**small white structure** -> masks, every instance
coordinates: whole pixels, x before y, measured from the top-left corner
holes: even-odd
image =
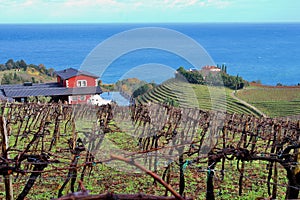
[[[190,72],[197,71],[199,70],[196,68],[190,68],[189,70]]]
[[[89,104],[101,106],[102,105],[110,104],[111,102],[111,100],[107,100],[100,97],[100,95],[92,95],[88,101]]]

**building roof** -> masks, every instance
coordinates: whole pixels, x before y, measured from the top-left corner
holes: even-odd
[[[57,76],[59,76],[63,79],[65,80],[71,78],[75,76],[82,75],[88,76],[96,78],[98,78],[100,77],[96,75],[89,72],[83,71],[84,70],[79,70],[72,68],[67,68],[69,69],[60,70],[62,71],[57,71],[55,72]]]
[[[32,96],[63,96],[76,95],[97,94],[101,94],[102,92],[101,88],[98,86],[91,87],[69,88],[63,87],[61,86],[57,83],[46,83],[44,84],[33,84],[32,86],[16,85],[0,85],[0,96],[11,98],[18,98]]]
[[[203,69],[201,70],[218,70],[219,71],[220,70],[221,72],[221,69],[215,66],[205,66],[201,68]]]

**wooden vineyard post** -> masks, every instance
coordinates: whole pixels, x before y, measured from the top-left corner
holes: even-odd
[[[207,181],[206,185],[207,183],[206,194],[206,200],[213,200],[215,199],[214,192],[214,185],[213,181],[214,177],[214,170],[216,163],[216,161],[212,159],[211,160],[211,156],[214,154],[211,152],[208,155],[208,164],[207,171],[208,169],[207,174]]]
[[[6,121],[4,116],[2,115],[0,118],[0,128],[2,139],[2,156],[5,160],[9,159],[9,155],[7,151],[9,145],[8,136],[6,125]],[[13,200],[13,192],[12,179],[12,175],[8,174],[7,175],[3,175],[4,179],[6,196],[6,200]],[[2,112],[3,114],[3,111]]]
[[[183,196],[185,185],[184,169],[184,163],[185,165],[183,158],[183,153],[179,152],[182,153],[179,156],[180,173],[179,189],[180,190],[179,193],[182,197]]]
[[[300,172],[296,169],[294,170],[287,170],[288,186],[287,185],[286,199],[298,199],[299,191],[298,186],[300,182],[299,177]]]
[[[300,176],[300,166],[297,164],[295,168],[291,169],[292,168],[286,168],[287,172],[288,183],[286,195],[286,199],[298,199],[299,194]],[[295,163],[299,163],[300,161],[300,153],[299,149],[300,145],[299,143],[300,137],[299,139],[300,131],[300,121],[298,121],[297,126],[298,143],[294,148],[294,161]]]

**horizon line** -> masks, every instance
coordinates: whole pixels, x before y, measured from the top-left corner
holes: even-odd
[[[54,24],[52,25],[67,24],[73,25],[80,24],[91,24],[89,25],[98,24],[300,24],[300,21],[266,21],[258,22],[252,21],[254,22],[248,21],[246,22],[0,22],[0,25],[43,25],[50,24],[48,25]]]

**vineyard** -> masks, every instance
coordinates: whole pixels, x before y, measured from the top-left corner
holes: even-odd
[[[178,101],[180,107],[192,108],[197,107],[203,110],[211,110],[226,111],[230,113],[235,113],[244,114],[255,115],[259,116],[259,114],[249,107],[232,98],[229,94],[233,91],[232,90],[224,87],[206,86],[208,85],[191,84],[186,82],[179,79],[169,79],[169,80],[160,85],[149,92],[137,98],[140,103],[155,102],[163,102],[167,97],[172,98]]]
[[[300,87],[272,87],[262,86],[260,87],[254,87],[244,90],[239,91],[237,94],[238,97],[251,104],[261,110],[269,116],[273,117],[277,117],[296,116],[300,114],[300,103],[299,105],[300,99]]]
[[[120,107],[116,105],[96,106],[79,105],[73,106],[61,104],[14,104],[2,103],[0,122],[2,155],[1,153],[0,172],[3,177],[2,194],[6,199],[121,199],[251,199],[259,198],[280,199],[298,199],[300,179],[300,171],[298,154],[300,130],[300,122],[266,118],[258,118],[252,115],[226,113],[218,111],[205,111],[194,108],[179,108],[153,103],[133,105],[126,107]]]

